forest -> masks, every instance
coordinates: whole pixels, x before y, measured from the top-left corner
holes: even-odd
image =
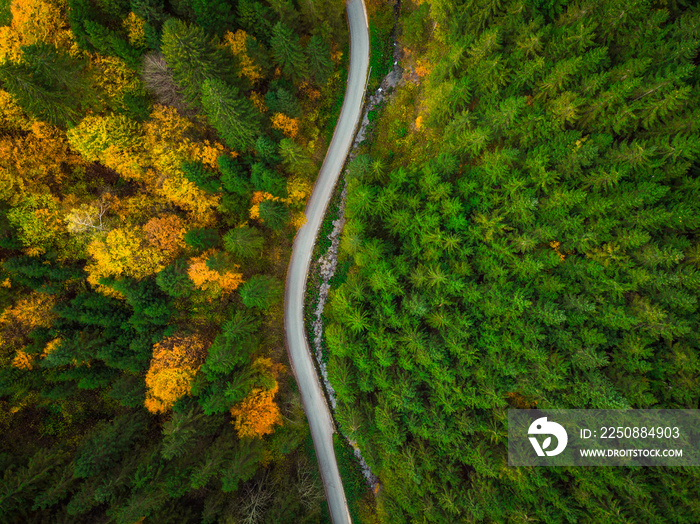
[[[337,418],[341,431],[355,442],[381,483],[377,499],[380,522],[700,523],[700,472],[697,468],[509,467],[507,459],[507,410],[529,408],[700,408],[700,53],[700,7],[691,0],[405,0],[401,2],[399,42],[405,79],[375,118],[370,141],[348,167],[348,188],[339,264],[325,313],[329,376],[338,398]]]
[[[0,466],[0,523],[237,523],[326,522],[327,509],[308,427],[285,351],[281,297],[293,236],[304,221],[303,209],[339,113],[345,85],[348,42],[344,4],[327,0],[3,0],[0,4]]]

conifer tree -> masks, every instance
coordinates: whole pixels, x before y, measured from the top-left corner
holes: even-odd
[[[202,86],[202,105],[209,120],[229,147],[238,150],[245,150],[253,146],[260,132],[260,125],[258,113],[248,99],[241,96],[237,88],[231,86],[220,80],[214,79],[206,79]]]
[[[234,255],[244,259],[249,258],[253,258],[260,255],[264,240],[260,231],[253,227],[247,226],[242,226],[229,230],[224,236],[224,245],[227,251]]]
[[[298,36],[286,25],[279,21],[273,28],[270,44],[275,64],[279,67],[284,74],[296,80],[301,80],[308,76],[308,66],[306,57]]]
[[[281,299],[282,286],[276,278],[268,275],[256,275],[243,284],[240,289],[241,298],[244,304],[248,307],[266,310],[276,303]]]
[[[324,39],[319,35],[314,35],[310,40],[306,49],[310,71],[316,81],[320,85],[324,85],[328,79],[334,68],[334,64],[330,57],[330,48]]]
[[[187,23],[177,19],[171,18],[163,24],[162,51],[168,66],[173,70],[174,79],[182,90],[187,102],[196,108],[201,107],[200,101],[202,94],[203,85],[207,79],[216,79],[220,82],[224,79],[232,77],[231,61],[227,60],[221,49],[217,47],[201,28],[196,25]]]

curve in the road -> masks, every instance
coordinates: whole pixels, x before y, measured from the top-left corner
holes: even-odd
[[[301,397],[308,420],[333,524],[351,523],[346,499],[334,452],[332,436],[334,431],[333,422],[314,365],[310,348],[305,335],[303,314],[305,287],[315,241],[328,204],[352,143],[361,113],[366,85],[369,62],[369,41],[367,13],[363,0],[349,0],[346,5],[350,37],[350,55],[349,70],[345,96],[340,115],[327,153],[306,209],[307,222],[296,234],[287,274],[285,292],[285,323],[286,341],[291,365],[299,386]]]

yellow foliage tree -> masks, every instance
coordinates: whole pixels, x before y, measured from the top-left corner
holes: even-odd
[[[31,370],[33,367],[34,356],[30,355],[22,350],[18,350],[12,362],[12,366],[15,368],[25,370]]]
[[[145,25],[145,21],[133,12],[130,12],[127,17],[123,20],[122,24],[127,32],[130,44],[137,48],[141,47],[145,47],[146,43]]]
[[[103,239],[95,239],[88,246],[88,254],[92,257],[92,261],[86,267],[88,274],[88,282],[97,286],[101,277],[125,275],[140,279],[163,269],[165,258],[161,252],[147,243],[141,230],[133,226],[126,226],[121,228],[116,228],[108,232]]]
[[[163,340],[153,346],[153,355],[145,381],[147,388],[145,407],[152,413],[161,413],[170,409],[178,399],[190,393],[191,385],[196,373],[206,357],[207,344],[204,338],[199,335],[184,336],[176,335]]]
[[[156,106],[144,128],[145,132],[145,145],[148,156],[147,162],[154,168],[149,173],[154,176],[149,182],[154,191],[189,213],[192,224],[196,227],[205,227],[213,221],[215,210],[220,201],[220,196],[206,194],[185,177],[180,167],[185,160],[204,159],[206,154],[213,156],[211,151],[205,152],[200,144],[195,143],[189,138],[193,126],[192,122],[178,114],[174,108],[163,106]],[[218,144],[211,145],[205,142],[204,147],[220,148]],[[214,162],[212,158],[207,157],[208,163]]]
[[[88,161],[101,161],[110,167],[115,167],[106,163],[104,152],[111,147],[121,151],[139,150],[142,137],[141,125],[124,115],[111,114],[106,116],[87,116],[78,125],[67,132],[68,142],[77,151]]]
[[[43,253],[52,246],[57,245],[61,240],[66,230],[58,199],[49,193],[37,194],[28,194],[19,201],[7,214],[7,219],[17,230],[19,239],[25,247],[24,252],[30,256],[37,256]]]
[[[207,267],[207,260],[217,253],[211,249],[200,256],[190,259],[188,270],[188,276],[197,288],[215,294],[233,292],[243,281],[242,274],[237,272],[239,265],[233,265],[232,269],[227,269],[221,272]]]
[[[82,159],[71,151],[63,133],[59,129],[40,122],[33,122],[27,126],[24,133],[17,135],[8,135],[0,138],[0,200],[8,201],[12,205],[16,204],[23,196],[48,192],[49,188],[59,186],[66,179],[66,168],[82,164]],[[2,96],[0,91],[0,104],[2,101]]]
[[[272,120],[272,126],[274,129],[278,129],[282,131],[286,137],[290,138],[294,138],[298,134],[299,128],[299,119],[290,117],[278,112],[273,115]]]
[[[234,420],[234,425],[240,438],[249,437],[253,438],[261,437],[274,431],[274,426],[282,424],[282,417],[278,406],[274,401],[274,397],[279,388],[278,384],[275,382],[274,388],[268,390],[257,388],[253,389],[244,400],[232,408],[230,412]]]
[[[250,100],[253,104],[261,113],[266,113],[267,109],[264,98],[262,94],[254,91],[249,96]]]
[[[19,299],[16,304],[5,309],[0,316],[0,347],[5,351],[22,348],[27,342],[27,337],[30,331],[39,327],[49,328],[55,317],[51,310],[56,303],[56,296],[34,292]]]
[[[126,178],[135,179],[142,183],[151,198],[175,205],[188,212],[192,227],[207,227],[214,219],[216,209],[220,201],[220,195],[210,195],[198,188],[184,176],[181,166],[184,161],[199,160],[214,168],[218,157],[225,149],[221,144],[207,141],[195,142],[190,138],[193,130],[192,122],[178,114],[174,108],[156,106],[149,121],[142,126],[122,115],[88,116],[77,126],[68,132],[68,141],[88,161],[97,160]]]
[[[7,60],[17,62],[21,56],[21,47],[39,43],[51,43],[57,47],[70,48],[73,39],[64,10],[57,3],[40,0],[12,0],[11,6],[12,22],[9,26],[0,27],[0,62]]]
[[[238,58],[240,65],[238,75],[247,78],[252,84],[263,78],[262,70],[260,66],[254,62],[248,54],[246,41],[248,37],[247,33],[243,30],[239,30],[234,33],[228,31],[224,36],[223,42],[224,46],[230,50],[232,54]]]
[[[0,90],[0,127],[5,130],[12,131],[20,130],[27,131],[31,129],[33,121],[15,100],[11,94],[4,90]]]

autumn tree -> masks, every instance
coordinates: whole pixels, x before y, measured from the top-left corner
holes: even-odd
[[[103,239],[95,238],[88,247],[88,252],[92,258],[92,263],[86,268],[90,274],[87,280],[94,284],[98,283],[100,278],[108,276],[118,276],[122,275],[140,278],[157,272],[163,268],[165,258],[173,253],[162,252],[157,246],[146,240],[144,231],[134,226],[120,227],[106,233]],[[156,231],[151,237],[155,243],[161,242],[158,236],[158,222],[153,222],[151,228]],[[167,239],[166,243],[172,249],[178,245],[172,243],[172,239]]]
[[[272,125],[273,129],[277,129],[283,132],[284,136],[288,138],[294,138],[298,134],[299,128],[299,123],[298,119],[289,117],[281,113],[275,113],[272,117]]]
[[[173,214],[152,218],[142,227],[147,244],[158,251],[162,257],[164,265],[173,259],[185,246],[184,238],[185,236],[185,228],[182,219]]]
[[[89,116],[85,118],[76,126],[67,132],[68,141],[75,150],[81,153],[87,161],[100,161],[108,163],[108,156],[111,151],[128,151],[138,147],[142,139],[142,129],[140,125],[129,117],[124,115],[113,114],[106,116]]]
[[[16,0],[10,3],[11,21],[9,25],[0,27],[0,62],[10,61],[17,64],[22,54],[21,47],[44,43],[51,44],[58,48],[66,49],[70,46],[73,40],[66,16],[60,5],[42,0]]]
[[[279,389],[277,381],[271,378],[271,388],[253,388],[244,400],[231,408],[230,413],[235,420],[233,422],[240,438],[259,438],[274,431],[274,426],[283,424],[282,417],[274,398]],[[274,375],[274,366],[268,358],[257,361],[259,367],[265,368],[267,374]]]
[[[246,78],[253,84],[259,81],[263,78],[263,72],[261,66],[250,56],[247,43],[249,38],[254,38],[249,36],[245,31],[239,29],[235,33],[228,31],[224,36],[223,43],[239,61],[240,66],[237,74]]]
[[[208,292],[214,295],[221,293],[227,293],[236,289],[243,281],[242,274],[237,272],[239,268],[238,265],[230,263],[216,251],[208,251],[197,257],[192,258],[189,263],[188,270],[188,274],[195,287]],[[209,263],[215,259],[218,263],[216,268],[210,268]]]
[[[164,412],[170,409],[178,399],[190,393],[191,385],[195,375],[204,360],[208,343],[199,335],[176,335],[167,338],[153,346],[153,357],[146,378],[147,392],[146,396],[145,407],[152,413]]]

